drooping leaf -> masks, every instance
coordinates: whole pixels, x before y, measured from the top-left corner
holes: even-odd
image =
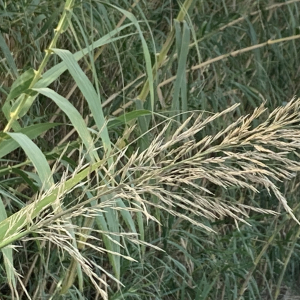
[[[49,165],[44,155],[40,149],[37,146],[29,137],[22,133],[7,133],[10,137],[14,139],[21,147],[24,151],[36,169],[43,186],[44,190],[47,190],[51,188],[54,184],[54,183]]]
[[[42,133],[50,129],[59,125],[61,124],[59,123],[39,123],[41,124],[37,124],[29,126],[25,128],[19,129],[21,130],[17,132],[23,133],[31,139],[33,139],[37,137]],[[0,133],[0,158],[10,153],[19,147],[19,145],[15,140],[8,136],[4,133]]]
[[[132,22],[128,24],[124,25],[110,32],[98,40],[94,42],[86,48],[73,54],[76,61],[80,60],[81,58],[89,52],[106,44],[112,43],[112,42],[126,38],[132,35],[133,34],[130,34],[114,38],[112,37],[119,33],[123,30],[130,26],[132,26]],[[44,73],[42,78],[36,83],[34,87],[37,88],[41,88],[46,87],[48,86],[58,78],[61,74],[67,70],[67,65],[63,62],[61,62],[50,69]]]
[[[128,18],[135,26],[139,34],[140,40],[141,40],[144,57],[145,62],[146,66],[146,71],[148,78],[150,94],[151,111],[152,110],[153,112],[154,108],[154,81],[153,76],[151,59],[149,49],[138,21],[134,15],[130,12],[126,10],[120,8],[114,5],[110,5],[113,7],[118,10]]]
[[[102,140],[104,148],[108,156],[111,150],[111,144],[106,125],[106,120],[105,120],[101,104],[100,95],[97,94],[92,84],[86,75],[80,67],[73,56],[70,51],[66,50],[56,49],[52,49],[54,53],[60,56],[66,65],[69,71],[89,105],[89,107],[93,115],[95,121],[99,130],[101,130],[100,136]]]
[[[92,159],[97,160],[99,159],[97,152],[95,148],[93,140],[87,127],[81,115],[71,103],[65,98],[61,96],[54,91],[48,88],[33,89],[43,95],[53,100],[68,117],[77,131]]]

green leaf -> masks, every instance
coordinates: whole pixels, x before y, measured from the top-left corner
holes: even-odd
[[[14,139],[22,148],[36,169],[43,186],[44,190],[47,190],[51,188],[54,184],[54,183],[49,165],[44,155],[40,149],[32,142],[30,138],[28,138],[25,134],[19,133],[7,133],[10,137]]]
[[[18,73],[17,67],[14,60],[13,56],[11,54],[10,50],[7,45],[1,33],[0,34],[0,47],[6,59],[7,63],[10,68],[11,72],[12,70],[12,75],[16,78],[19,76]]]
[[[14,195],[11,193],[5,190],[0,187],[0,194],[4,196],[6,198],[8,198],[12,201],[9,201],[14,203],[14,205],[15,205],[20,209],[24,207],[25,205],[23,201],[22,201]]]
[[[110,208],[105,208],[103,214],[99,214],[95,217],[98,228],[104,232],[106,232],[102,236],[106,249],[113,252],[120,253],[120,247],[118,244],[120,240],[119,236],[115,235],[110,235],[111,239],[108,238],[106,233],[110,232],[115,233],[119,233],[119,221],[117,217],[117,211]],[[115,276],[119,281],[120,278],[120,256],[111,254],[113,253],[108,253],[108,256],[114,270]],[[100,200],[105,201],[109,197],[105,196]],[[91,201],[91,205],[97,205],[96,201],[92,202]],[[114,240],[118,243],[115,243],[111,240]]]
[[[40,192],[38,188],[34,183],[29,177],[27,173],[23,171],[19,168],[13,168],[12,167],[11,172],[17,174],[26,182],[28,187],[30,187],[30,189],[36,193]],[[36,175],[35,172],[34,175]]]
[[[6,98],[6,100],[2,108],[2,110],[7,120],[10,120],[11,107],[11,103]],[[20,124],[16,121],[14,123],[13,121],[12,127],[14,131],[18,131],[22,129],[21,128]],[[21,95],[17,100],[17,101],[22,99],[24,96],[25,95]]]
[[[95,121],[99,130],[101,130],[100,136],[102,140],[104,148],[108,156],[111,151],[111,144],[106,125],[106,121],[104,117],[100,97],[96,92],[92,84],[86,75],[80,67],[73,56],[70,51],[66,50],[56,49],[50,49],[55,53],[60,56],[60,57],[64,62],[83,95],[87,101],[90,109],[93,115]]]
[[[60,8],[56,9],[51,15],[51,16],[47,18],[47,20],[39,31],[39,33],[36,37],[36,41],[37,40],[43,36],[50,28],[53,28],[52,24],[55,22],[60,13],[61,13],[62,9],[64,3],[62,3]]]
[[[152,114],[151,111],[147,110],[134,110],[136,111],[129,112],[124,114],[119,117],[115,118],[109,120],[108,127],[109,129],[112,128],[122,125],[126,124],[130,121],[136,119],[141,116],[151,115]]]
[[[37,137],[42,133],[56,126],[60,125],[60,123],[39,123],[41,124],[36,124],[25,128],[19,129],[21,130],[17,132],[23,133],[31,139],[33,139]],[[19,145],[15,140],[8,136],[4,133],[0,133],[0,158],[10,153],[19,147]]]
[[[132,217],[130,213],[126,208],[126,206],[121,198],[117,198],[116,201],[116,205],[124,209],[119,210],[126,224],[132,233],[137,233],[135,225]]]
[[[10,91],[2,108],[2,110],[7,120],[11,120],[11,113],[13,113],[23,99],[25,93],[33,97],[36,93],[31,90],[28,89],[34,77],[35,73],[34,69],[30,69],[25,72],[19,77],[17,79],[12,85]],[[17,121],[13,122],[12,126],[15,131],[19,131],[21,128]],[[11,107],[11,105],[10,101],[15,98],[16,98],[19,97]]]
[[[179,21],[175,19],[174,22],[175,34],[176,40],[175,38],[176,43],[174,44],[176,44],[176,48],[178,57],[180,57],[180,53],[182,42],[182,37],[181,26],[181,22],[179,22]]]
[[[92,160],[99,160],[97,152],[95,148],[94,143],[86,124],[81,115],[71,103],[65,98],[61,96],[52,90],[48,88],[33,89],[43,95],[53,100],[68,117],[77,131],[85,146],[90,155]]]
[[[138,123],[140,131],[140,134],[141,136],[139,140],[139,145],[140,151],[142,151],[146,150],[149,146],[151,141],[151,137],[149,131],[150,118],[149,118],[144,115],[145,116],[140,116],[138,119]],[[142,109],[144,106],[144,102],[138,99],[135,102],[135,103],[137,110],[142,110]]]
[[[123,30],[132,25],[132,23],[129,23],[120,27],[112,31],[82,50],[77,52],[73,55],[76,61],[80,60],[82,57],[94,49],[98,48],[106,44],[111,43],[118,40],[126,38],[134,34],[129,34],[114,38],[112,37],[119,33]],[[42,78],[35,84],[34,88],[44,88],[48,86],[56,80],[61,74],[67,70],[67,68],[64,62],[61,62],[53,67],[43,74]],[[25,92],[30,95],[27,100],[22,109],[19,115],[20,118],[25,115],[31,106],[35,99],[38,93],[34,93],[26,88],[23,92]],[[2,109],[7,119],[11,119],[10,118],[9,114],[11,110],[11,106],[9,100],[17,97],[16,95],[20,96],[19,92],[8,96]],[[14,130],[17,131],[21,128],[17,122],[14,122],[13,127]],[[21,102],[21,98],[15,102]],[[12,85],[15,86],[16,82]],[[30,86],[28,84],[27,88]],[[16,92],[20,90],[16,90]]]
[[[9,94],[6,101],[8,101],[15,98],[19,96],[27,91],[35,75],[35,71],[32,69],[28,69],[30,70],[25,71],[22,75],[18,77],[16,81],[14,82],[12,86]]]
[[[182,36],[177,38],[180,38],[180,47],[181,45],[179,52],[180,50],[179,58],[178,64],[177,75],[176,79],[174,83],[174,93],[172,101],[172,113],[173,115],[179,112],[180,104],[179,98],[180,90],[186,91],[186,66],[188,53],[189,49],[190,35],[190,30],[186,22],[184,20],[183,23]],[[186,92],[181,94],[185,97],[182,99],[182,104],[181,108],[187,109],[187,105]],[[179,115],[178,118],[180,117]]]
[[[143,51],[145,63],[146,65],[146,72],[148,77],[150,93],[151,110],[153,111],[154,109],[154,81],[153,76],[151,59],[149,50],[145,39],[143,35],[143,33],[139,25],[139,23],[135,16],[130,12],[126,10],[120,8],[114,5],[110,5],[113,7],[118,10],[126,16],[135,26],[139,34],[142,44]]]

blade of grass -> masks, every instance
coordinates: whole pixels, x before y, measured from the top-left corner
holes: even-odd
[[[37,170],[38,174],[43,186],[44,190],[47,190],[51,188],[54,184],[54,183],[49,165],[44,155],[41,150],[37,147],[35,143],[32,142],[30,138],[25,135],[21,133],[6,133],[17,142],[25,152],[28,157]]]
[[[251,280],[252,275],[263,256],[266,252],[269,247],[273,242],[276,236],[284,226],[286,222],[282,222],[277,228],[275,232],[270,236],[263,248],[254,261],[253,267],[250,269],[238,293],[238,297],[237,300],[241,300],[243,297],[244,292],[245,292],[250,280]],[[288,219],[284,220],[287,221],[287,220]]]
[[[157,61],[153,68],[152,67],[153,77],[157,76],[156,75],[156,73],[165,59],[174,41],[175,35],[175,31],[174,26],[170,31],[162,48],[158,56]],[[184,19],[189,9],[195,1],[196,0],[186,0],[182,5],[179,13],[176,19],[177,21],[182,22]],[[151,87],[151,83],[148,78],[143,87],[141,92],[138,97],[141,101],[145,101]]]
[[[153,75],[151,63],[151,59],[148,47],[144,37],[143,33],[135,16],[130,12],[120,8],[114,5],[110,5],[113,7],[118,10],[128,18],[135,26],[139,34],[140,39],[142,43],[143,52],[146,66],[146,72],[148,77],[147,81],[148,83],[148,87],[150,91],[150,95],[151,109],[153,112],[154,108],[154,89],[153,85],[154,83],[153,79]],[[145,99],[139,99],[143,101]]]
[[[93,116],[99,130],[101,130],[100,136],[105,150],[105,155],[108,159],[109,165],[113,165],[113,160],[110,156],[111,150],[111,144],[106,123],[102,109],[100,97],[96,92],[92,84],[69,51],[57,49],[52,49],[65,63],[69,71],[88,103]],[[106,217],[107,226],[103,227],[100,229],[104,230],[108,227],[109,232],[119,232],[118,219],[118,215],[116,211],[108,208],[105,215]],[[109,256],[114,268],[116,279],[120,278],[120,256]],[[72,283],[75,277],[75,269],[72,264],[69,271],[68,282],[64,283],[63,286],[62,293],[65,293]],[[110,242],[110,245],[106,245],[109,250],[119,253],[121,248],[116,244]],[[100,223],[104,226],[104,221]],[[101,199],[101,201],[105,201],[105,199]],[[113,172],[113,167],[110,171]],[[119,241],[116,235],[115,238]]]
[[[106,154],[109,156],[111,151],[111,144],[106,125],[106,120],[105,120],[101,104],[100,95],[97,94],[92,84],[82,69],[81,69],[71,53],[67,50],[55,49],[51,50],[58,55],[64,62],[66,66],[88,103],[94,119],[97,125],[99,131],[101,129],[100,137],[101,137]]]
[[[1,48],[3,53],[10,68],[13,78],[17,78],[19,76],[18,74],[18,70],[13,57],[11,54],[10,50],[7,45],[4,39],[2,34],[0,32],[0,48]]]
[[[69,118],[73,125],[76,129],[86,148],[92,160],[99,160],[99,158],[93,142],[93,140],[87,127],[81,115],[69,101],[52,90],[48,88],[41,88],[37,89],[32,89],[39,93],[53,100]]]
[[[283,279],[286,272],[287,267],[295,250],[295,247],[300,235],[300,228],[297,229],[299,230],[297,230],[294,238],[293,239],[292,244],[289,251],[287,256],[285,259],[283,267],[278,280],[277,282],[277,286],[275,291],[274,300],[277,300],[279,296],[280,292],[280,287],[281,289]]]
[[[151,111],[142,109],[143,110],[135,110],[131,112],[126,113],[116,118],[112,118],[108,120],[108,128],[110,129],[115,128],[122,125],[126,124],[131,121],[136,119],[141,116],[149,116],[151,115]]]
[[[40,124],[35,124],[22,129],[17,132],[24,134],[30,138],[31,139],[33,139],[37,137],[42,133],[46,131],[59,125],[61,124],[59,123],[38,123]],[[0,133],[0,158],[10,153],[19,147],[19,144],[13,139],[7,136],[3,133]]]
[[[177,29],[178,32],[177,37],[179,39],[178,46],[179,47],[180,45],[180,49],[178,49],[180,52],[179,56],[177,73],[176,78],[174,85],[174,93],[172,99],[172,114],[178,114],[179,108],[186,108],[187,106],[187,102],[186,97],[185,95],[185,99],[181,99],[182,101],[182,105],[180,105],[179,94],[182,89],[186,91],[186,81],[184,77],[186,76],[186,71],[185,73],[186,68],[187,58],[189,49],[190,33],[189,27],[185,21],[183,21],[183,23],[182,36],[179,37],[180,29]],[[179,122],[180,115],[177,116]],[[179,27],[179,23],[176,27],[177,28]],[[175,21],[176,23],[179,21]]]
[[[114,30],[102,37],[98,40],[89,45],[89,47],[85,48],[81,51],[75,52],[77,53],[73,54],[76,61],[80,60],[84,55],[88,54],[88,52],[107,44],[112,42],[126,38],[133,35],[134,34],[129,34],[119,37],[114,38],[112,37],[119,33],[123,30],[133,25],[130,23],[125,25],[124,25]],[[50,69],[44,73],[42,78],[35,84],[35,88],[47,87],[49,85],[57,79],[61,74],[67,70],[67,67],[64,62],[61,62]]]

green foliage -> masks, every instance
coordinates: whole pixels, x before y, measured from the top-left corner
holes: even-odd
[[[299,94],[299,0],[281,2],[212,0],[160,1],[83,1],[1,0],[0,5],[0,85],[1,107],[0,130],[0,243],[1,255],[0,298],[5,299],[243,299],[279,299],[283,294],[297,300],[299,271],[299,204],[300,100],[292,97]]]

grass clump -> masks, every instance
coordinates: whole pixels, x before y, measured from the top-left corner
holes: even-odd
[[[299,25],[297,16],[299,1],[294,0],[277,3],[242,1],[238,2],[213,0],[176,2],[164,1],[85,1],[68,0],[63,2],[28,1],[0,1],[1,96],[0,147],[0,246],[2,254],[0,285],[1,299],[277,299],[281,296],[297,295],[299,218],[298,203],[298,182],[300,139],[298,86]]]

